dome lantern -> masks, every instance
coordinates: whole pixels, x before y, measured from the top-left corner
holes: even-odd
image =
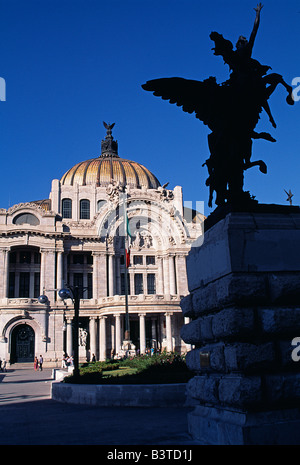
[[[108,123],[103,122],[104,127],[107,129],[107,133],[105,138],[106,139],[101,141],[101,157],[119,157],[118,154],[118,142],[113,139],[112,132],[112,128],[114,127],[115,123],[111,124],[106,124]]]

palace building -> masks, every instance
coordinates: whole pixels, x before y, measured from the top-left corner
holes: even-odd
[[[125,325],[126,301],[130,327],[130,338],[138,353],[145,353],[148,348],[171,351],[186,352],[188,348],[180,337],[180,329],[184,323],[180,305],[180,299],[188,293],[186,266],[186,258],[192,245],[202,237],[203,215],[184,206],[181,186],[168,190],[166,185],[161,186],[157,178],[143,165],[118,156],[118,142],[112,136],[113,125],[104,124],[108,132],[101,144],[101,155],[76,164],[59,179],[53,179],[49,199],[18,204],[0,211],[0,358],[11,362],[32,362],[35,355],[42,355],[46,364],[60,364],[64,353],[72,355],[74,344],[73,335],[74,304],[71,298],[62,300],[58,293],[62,288],[78,289],[80,300],[79,323],[79,356],[81,361],[89,360],[94,353],[98,360],[122,355]]]

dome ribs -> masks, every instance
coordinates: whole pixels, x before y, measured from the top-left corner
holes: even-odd
[[[144,166],[136,162],[120,158],[106,156],[108,157],[100,157],[91,159],[78,163],[70,169],[61,177],[61,185],[68,185],[72,186],[76,184],[84,186],[94,184],[98,187],[107,186],[113,180],[124,186],[129,185],[133,187],[139,188],[143,187],[152,189],[156,189],[160,184],[156,177]]]

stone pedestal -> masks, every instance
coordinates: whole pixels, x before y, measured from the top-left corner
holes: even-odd
[[[181,336],[187,344],[193,344],[195,348],[187,354],[187,365],[195,374],[188,384],[187,392],[196,409],[188,417],[189,431],[195,441],[204,444],[300,444],[300,362],[295,362],[292,357],[292,340],[300,335],[300,208],[258,205],[250,213],[228,212],[214,224],[209,217],[203,244],[200,248],[192,248],[187,260],[188,281],[190,294],[182,300],[181,307],[185,317],[190,317],[190,322],[182,327]]]
[[[131,340],[128,340],[124,339],[123,342],[121,349],[118,354],[121,357],[134,357],[136,354],[136,348],[134,344],[133,344]]]

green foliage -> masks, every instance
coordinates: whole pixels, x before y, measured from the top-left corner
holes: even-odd
[[[146,355],[142,355],[117,361],[98,362],[83,364],[80,368],[80,375],[77,379],[72,376],[65,378],[64,382],[73,382],[85,384],[152,384],[185,383],[192,377],[192,373],[188,369],[185,362],[185,356],[175,353],[168,353],[165,351],[160,354],[155,354],[152,356]],[[131,370],[131,374],[127,373]]]
[[[92,362],[94,363],[90,363],[82,364],[80,367],[80,374],[83,374],[91,372],[106,371],[117,370],[119,367],[119,362],[109,363],[111,362]]]
[[[103,371],[111,371],[119,369],[119,363],[99,362],[95,362],[93,363],[86,363],[81,365],[79,372],[79,377],[75,377],[72,375],[65,378],[64,382],[68,383],[91,384],[100,384],[103,376]]]
[[[142,371],[150,366],[154,365],[156,366],[160,365],[165,367],[168,366],[172,366],[174,370],[182,367],[186,367],[185,356],[175,353],[169,353],[165,351],[159,354],[154,354],[153,356],[143,355],[138,356],[131,358],[126,359],[120,362],[120,366],[127,366],[136,368],[138,371]]]
[[[173,365],[168,365],[164,366],[159,364],[150,365],[143,370],[131,375],[113,376],[102,378],[101,384],[159,384],[182,383],[186,383],[192,376],[191,372],[185,367],[178,368],[178,366],[175,370]]]
[[[83,371],[83,373],[80,369],[80,374],[79,376],[75,376],[73,375],[65,377],[63,381],[64,383],[85,384],[101,384],[102,378],[102,369],[99,368],[97,371],[89,370],[91,371]]]

